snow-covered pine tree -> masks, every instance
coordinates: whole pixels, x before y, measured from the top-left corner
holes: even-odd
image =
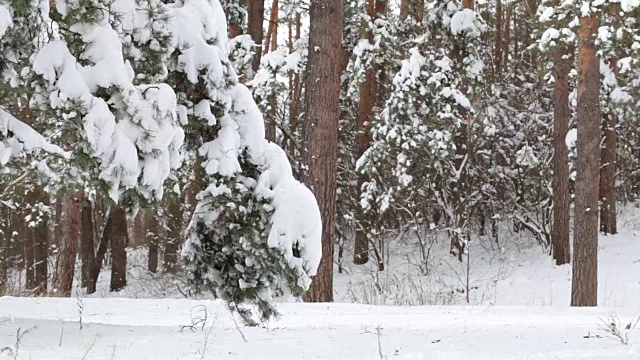
[[[207,291],[224,300],[248,322],[253,323],[248,305],[257,305],[261,319],[269,319],[277,313],[273,301],[282,290],[299,297],[308,288],[319,263],[321,252],[321,223],[320,214],[313,194],[293,177],[291,167],[283,150],[276,145],[266,141],[262,116],[248,89],[238,82],[237,76],[228,58],[230,50],[224,13],[219,1],[193,0],[176,2],[167,5],[174,50],[168,67],[170,83],[178,95],[179,106],[178,111],[183,122],[189,121],[188,142],[198,144],[206,184],[198,196],[198,204],[186,234],[187,240],[183,248],[190,283],[196,291]]]
[[[429,34],[408,40],[414,47],[409,50],[407,58],[394,78],[389,98],[372,127],[373,144],[358,161],[358,167],[369,179],[363,186],[361,204],[366,209],[374,206],[381,214],[399,204],[406,211],[426,219],[424,204],[430,204],[427,208],[438,208],[447,219],[452,240],[452,251],[461,259],[466,244],[471,206],[475,201],[470,181],[473,169],[472,154],[459,153],[471,143],[460,143],[456,137],[465,132],[465,142],[473,138],[475,122],[470,120],[473,115],[471,100],[475,83],[481,78],[483,65],[474,48],[484,27],[480,18],[470,9],[462,8],[461,3],[456,1],[435,1],[429,5],[431,9],[427,21]],[[438,47],[429,46],[431,42],[437,43]]]
[[[55,2],[56,8],[50,9],[51,20],[58,24],[60,39],[52,38],[34,55],[30,73],[27,78],[34,91],[32,107],[38,111],[40,125],[50,136],[53,142],[62,144],[72,152],[71,162],[58,171],[77,181],[70,186],[95,188],[105,192],[114,203],[119,203],[134,211],[144,202],[161,200],[164,183],[171,171],[180,165],[180,149],[184,136],[182,129],[177,122],[175,93],[168,85],[154,82],[166,75],[162,50],[169,44],[167,31],[161,29],[166,20],[159,1],[140,1],[134,6],[126,1],[104,2],[87,0],[61,0]]]

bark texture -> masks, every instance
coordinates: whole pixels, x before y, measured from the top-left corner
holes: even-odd
[[[570,212],[569,167],[568,150],[566,144],[566,137],[568,130],[570,116],[568,99],[569,95],[568,79],[569,67],[568,61],[562,58],[567,53],[559,50],[554,53],[554,68],[553,72],[555,81],[554,88],[554,125],[553,142],[554,146],[552,187],[553,197],[552,248],[553,257],[557,265],[569,264],[571,258],[569,226]]]
[[[617,234],[617,222],[616,193],[615,185],[616,181],[617,141],[617,134],[616,130],[617,122],[617,115],[613,109],[610,109],[608,113],[603,115],[603,131],[604,139],[601,154],[600,181],[600,198],[601,202],[600,219],[600,231],[606,234]],[[613,3],[609,5],[609,13],[613,21],[614,27],[620,28],[620,3]],[[609,61],[609,65],[616,76],[619,80],[618,57],[616,54]]]
[[[95,257],[95,261],[93,265],[92,276],[88,279],[87,288],[87,294],[93,294],[96,290],[96,286],[105,256],[108,249],[112,234],[114,225],[110,212],[114,210],[110,210],[110,211],[103,229],[97,249]],[[93,222],[97,225],[97,222]]]
[[[145,236],[146,236],[148,244],[148,262],[147,267],[149,272],[156,273],[158,269],[159,253],[159,233],[160,223],[157,217],[149,214],[145,214],[144,221],[146,232]]]
[[[86,198],[82,205],[81,224],[81,228],[80,251],[82,264],[81,267],[81,286],[86,288],[89,281],[93,276],[92,272],[94,268],[95,259],[94,238],[93,208],[91,202]]]
[[[578,70],[577,149],[577,173],[575,187],[574,244],[574,253],[571,301],[571,306],[597,306],[598,205],[599,189],[599,170],[600,116],[599,99],[600,79],[599,62],[596,52],[595,38],[598,28],[598,21],[596,15],[581,17],[578,35]]]
[[[33,241],[34,261],[34,281],[35,295],[42,295],[46,294],[48,285],[48,261],[49,233],[49,219],[48,215],[43,215],[36,227],[32,229],[34,242]],[[42,186],[36,185],[34,192],[36,201],[46,206],[50,206],[49,198]]]
[[[255,54],[252,63],[252,68],[254,73],[259,70],[262,52],[262,46],[264,34],[264,27],[263,29],[265,7],[264,4],[264,0],[250,0],[248,6],[248,32],[252,39],[256,43]]]
[[[360,98],[358,111],[357,128],[357,138],[359,157],[363,154],[369,146],[371,141],[370,134],[367,127],[373,117],[374,79],[374,69],[372,68],[366,70],[364,82],[360,85]],[[366,264],[369,260],[369,251],[368,224],[370,215],[363,211],[356,212],[356,230],[354,248],[354,263],[359,265]],[[368,0],[367,7],[367,14],[373,19],[375,16],[375,0]],[[365,179],[359,173],[356,192],[359,192]],[[370,29],[364,36],[369,42],[373,42],[373,35]]]
[[[116,205],[112,210],[110,216],[112,222],[111,237],[110,242],[111,246],[112,264],[110,291],[121,291],[127,284],[126,280],[127,258],[126,247],[128,246],[129,240],[127,230],[127,220],[125,212],[123,208]]]
[[[77,246],[80,237],[83,194],[79,192],[64,195],[62,200],[61,229],[61,235],[58,252],[59,251],[54,284],[54,288],[57,296],[67,297],[71,295],[72,290],[75,267],[77,251]]]
[[[180,198],[173,198],[168,199],[167,216],[167,236],[165,237],[163,270],[164,272],[173,274],[177,272],[178,258],[178,252],[182,231],[182,212],[181,206],[182,202]]]
[[[323,218],[322,259],[318,270],[306,299],[312,302],[333,302],[333,258],[335,235],[335,220],[337,172],[340,78],[340,60],[344,9],[343,0],[310,0],[310,26],[309,53],[306,83],[306,106],[305,141],[306,149],[304,159],[308,168],[307,183],[315,193]]]

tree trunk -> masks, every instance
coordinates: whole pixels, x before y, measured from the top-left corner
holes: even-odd
[[[403,22],[411,15],[418,22],[422,22],[424,17],[424,0],[402,0],[400,6],[400,17]]]
[[[279,7],[278,0],[273,0],[272,5],[266,38],[264,53],[268,53],[271,51],[275,51],[277,47],[277,36],[278,29],[277,25],[278,19],[278,9]]]
[[[7,278],[9,265],[9,261],[10,223],[10,213],[7,208],[0,207],[0,277],[0,296],[4,296],[7,295]]]
[[[600,218],[600,231],[606,234],[617,234],[616,184],[617,136],[616,128],[617,124],[617,115],[613,109],[610,109],[609,113],[605,114],[603,121],[604,146],[601,151],[600,184],[600,199],[601,203]],[[613,25],[616,29],[620,27],[620,3],[613,3],[609,5],[609,13],[613,20]],[[614,56],[609,60],[609,65],[618,80],[619,79],[618,56]]]
[[[59,197],[55,199],[54,229],[53,236],[53,249],[59,249],[60,244],[60,240],[62,236],[62,214],[63,210],[62,209],[63,197]]]
[[[29,292],[35,289],[35,260],[34,251],[35,245],[33,229],[30,225],[31,220],[28,220],[27,216],[35,216],[31,212],[31,208],[27,207],[22,213],[22,233],[23,251],[24,261],[26,288]],[[31,193],[26,200],[33,205]]]
[[[468,234],[468,230],[469,206],[467,202],[467,193],[470,187],[468,174],[470,151],[468,124],[471,120],[468,111],[460,107],[460,112],[466,120],[455,130],[454,141],[456,149],[454,162],[455,170],[459,175],[459,180],[452,192],[451,206],[453,209],[453,231],[450,231],[451,242],[450,245],[450,254],[457,257],[461,263],[466,250]],[[461,49],[458,44],[453,46],[453,60],[457,70],[463,73],[464,63],[464,57]],[[461,89],[462,93],[469,94],[469,81],[463,78]],[[474,10],[474,5],[473,0],[462,0],[463,8]]]
[[[88,279],[87,286],[87,294],[92,294],[96,292],[97,281],[99,277],[104,259],[111,239],[114,226],[112,217],[111,216],[112,209],[110,211],[103,229],[97,249],[91,277]],[[93,222],[97,225],[97,221]]]
[[[570,236],[569,232],[570,202],[568,154],[566,143],[566,137],[568,130],[570,116],[568,99],[569,95],[568,81],[569,65],[568,61],[562,57],[568,52],[557,50],[554,54],[554,68],[553,72],[555,80],[554,89],[554,129],[553,140],[554,146],[552,191],[553,195],[552,249],[554,258],[557,265],[562,265],[570,262]]]
[[[596,51],[595,38],[598,28],[597,14],[580,18],[580,27],[578,33],[578,60],[577,159],[577,173],[575,185],[574,248],[571,306],[597,306],[598,208],[599,163],[600,123],[599,93],[600,87],[600,79],[599,62]]]
[[[93,277],[92,271],[93,272],[95,260],[94,237],[93,210],[91,201],[85,199],[82,206],[82,211],[80,249],[81,259],[82,263],[81,268],[81,286],[85,288],[88,286],[89,279]]]
[[[47,293],[48,279],[48,258],[49,236],[49,216],[43,214],[38,224],[32,231],[34,242],[34,276],[36,295],[43,295]],[[46,206],[50,205],[48,195],[40,185],[36,185],[35,190],[35,198],[37,202]]]
[[[264,31],[263,25],[264,23],[264,13],[265,11],[264,0],[250,0],[248,6],[248,32],[252,39],[256,43],[255,53],[252,62],[253,73],[257,72],[260,66],[262,51],[262,46]]]
[[[600,198],[601,202],[600,221],[600,231],[606,234],[617,234],[616,193],[615,187],[616,177],[616,158],[617,136],[616,132],[617,120],[617,115],[612,111],[604,116],[603,123],[604,145],[601,151],[600,184]]]
[[[496,15],[495,22],[496,20],[495,28],[495,32],[494,59],[494,69],[496,81],[500,77],[501,73],[502,57],[502,50],[503,44],[502,33],[502,29],[503,25],[502,20],[503,11],[502,6],[502,0],[496,0]]]
[[[370,144],[371,138],[367,127],[369,126],[373,116],[373,110],[374,68],[366,69],[364,82],[360,85],[360,98],[358,112],[356,141],[357,141],[359,157],[366,151]],[[362,210],[356,212],[356,229],[354,249],[354,263],[358,265],[365,264],[369,261],[369,239],[368,235],[370,214]],[[375,16],[375,5],[374,0],[368,0],[367,9],[367,13],[373,20]],[[358,179],[356,191],[358,193],[361,191],[365,178],[362,174],[358,174]],[[373,33],[369,30],[364,37],[371,43],[373,40]]]
[[[506,15],[504,21],[504,30],[503,41],[502,45],[503,47],[501,51],[503,58],[501,62],[501,72],[504,73],[508,70],[509,62],[510,44],[511,34],[510,36],[511,23],[511,19],[513,11],[513,4],[508,4],[506,11]]]
[[[277,51],[278,37],[279,7],[278,0],[273,0],[269,25],[269,29],[267,35],[267,45],[266,43],[265,53]],[[265,124],[265,138],[270,141],[275,143],[276,141],[277,108],[278,104],[277,99],[275,94],[271,94],[270,98],[268,99],[269,105],[266,115],[264,118]]]
[[[307,183],[314,192],[323,218],[322,259],[306,300],[313,302],[333,302],[333,256],[335,236],[335,222],[337,175],[340,80],[340,60],[344,10],[342,0],[310,0],[310,25],[309,54],[306,78],[306,98],[305,144],[307,148],[304,158],[308,171],[306,178]]]
[[[80,237],[81,223],[81,215],[83,196],[81,192],[74,193],[65,195],[62,199],[62,209],[60,229],[61,233],[60,243],[58,251],[59,251],[54,284],[54,290],[57,296],[67,297],[71,295],[75,268],[77,250],[77,246]]]
[[[164,255],[163,272],[173,274],[177,272],[178,255],[178,250],[180,242],[182,230],[182,202],[179,197],[177,198],[168,198],[167,215],[167,236],[165,237],[164,250]]]
[[[158,269],[159,253],[159,230],[160,224],[157,218],[158,214],[153,215],[146,213],[145,216],[145,222],[146,236],[148,244],[148,272],[156,273]]]
[[[112,210],[110,216],[113,225],[112,230],[110,233],[111,237],[110,242],[111,248],[112,264],[110,290],[116,292],[122,290],[126,285],[127,255],[126,249],[128,245],[129,241],[127,230],[127,220],[124,209],[120,206],[116,205]]]

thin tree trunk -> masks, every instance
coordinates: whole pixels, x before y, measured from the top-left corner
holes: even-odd
[[[509,64],[510,42],[511,37],[510,33],[511,25],[511,19],[513,11],[513,4],[508,4],[506,11],[506,15],[504,21],[504,29],[503,42],[502,44],[503,48],[501,52],[503,59],[501,62],[501,69],[502,73],[507,72]]]
[[[453,209],[454,222],[453,226],[455,230],[450,232],[451,241],[450,248],[450,254],[457,257],[459,261],[462,261],[463,255],[466,250],[467,231],[469,212],[466,193],[470,187],[467,171],[469,164],[470,149],[468,125],[470,118],[467,110],[461,109],[461,113],[466,120],[456,131],[454,138],[456,156],[454,162],[455,170],[459,175],[459,180],[452,194],[451,205]],[[464,60],[462,52],[459,46],[455,45],[453,49],[453,58],[457,69],[462,70],[464,66],[463,62]],[[474,5],[473,0],[462,0],[463,8],[474,10]],[[465,78],[462,83],[461,89],[465,94],[468,93],[469,83]]]
[[[128,245],[129,241],[127,230],[127,220],[124,209],[120,206],[116,205],[112,210],[110,216],[113,225],[110,242],[111,248],[112,264],[110,290],[116,292],[121,290],[126,286],[127,254],[126,249]]]
[[[274,51],[277,47],[277,33],[278,9],[279,7],[278,0],[273,0],[272,5],[266,38],[264,53],[269,53],[270,51]]]
[[[111,215],[111,210],[110,210],[100,238],[96,253],[94,265],[92,272],[92,276],[88,279],[87,288],[87,294],[91,294],[95,293],[98,279],[101,271],[102,266],[112,235],[114,224]],[[97,220],[93,222],[97,225]]]
[[[77,250],[77,246],[80,237],[81,223],[81,212],[83,197],[84,195],[80,192],[65,195],[62,200],[61,233],[60,245],[58,250],[59,252],[54,284],[54,290],[57,296],[67,297],[71,295],[75,268]]]
[[[308,184],[314,192],[323,217],[322,259],[306,300],[313,302],[333,302],[333,255],[334,251],[337,175],[340,80],[340,62],[344,9],[342,0],[310,0],[310,25],[309,54],[306,78],[306,101],[305,144],[307,148],[304,158],[308,171],[306,178]]]
[[[502,17],[503,13],[502,2],[501,0],[496,0],[496,17],[495,32],[494,59],[494,67],[496,80],[500,77],[501,73],[503,40],[502,35],[502,26],[503,28]]]
[[[553,141],[554,145],[553,168],[553,179],[552,183],[553,193],[552,251],[557,265],[562,265],[570,262],[570,236],[569,232],[570,204],[568,153],[566,142],[566,137],[568,129],[570,116],[568,99],[569,95],[568,81],[569,65],[567,60],[563,58],[568,52],[558,50],[554,54],[554,77],[555,81],[554,88],[554,128]]]
[[[89,278],[90,280],[93,276],[92,272],[94,268],[95,259],[94,238],[93,209],[91,201],[86,198],[82,206],[82,211],[80,249],[81,259],[82,263],[81,268],[81,286],[85,288],[88,286]]]
[[[145,216],[145,220],[146,236],[148,244],[148,272],[156,273],[158,269],[159,253],[159,231],[160,223],[156,216],[159,216],[159,214],[154,214],[154,215],[146,213]]]
[[[179,197],[168,199],[167,214],[167,236],[165,237],[163,271],[166,273],[174,274],[177,270],[178,256],[178,249],[180,242],[182,227],[182,203],[181,199]]]
[[[580,27],[578,33],[578,60],[577,153],[577,173],[575,185],[574,246],[574,253],[571,301],[571,306],[597,306],[598,207],[599,163],[600,123],[599,93],[600,83],[599,61],[597,57],[595,39],[599,25],[597,15],[592,15],[587,17],[580,17]]]
[[[23,250],[25,274],[26,288],[29,292],[35,289],[35,256],[34,251],[35,243],[34,239],[33,228],[29,225],[31,221],[26,217],[31,215],[31,209],[27,208],[22,213],[22,234]],[[32,194],[29,194],[26,200],[30,203],[33,204]]]
[[[264,53],[272,52],[277,50],[278,38],[279,6],[278,8],[278,0],[273,0],[270,19],[268,35],[267,36],[267,46]],[[278,106],[276,94],[272,94],[268,100],[269,102],[269,108],[265,117],[265,138],[272,142],[276,142],[277,105]]]
[[[265,8],[264,0],[250,0],[248,6],[248,32],[252,39],[256,43],[255,53],[252,62],[253,73],[257,72],[260,66],[262,51],[262,46],[264,34],[264,16]]]
[[[371,139],[368,129],[369,124],[373,116],[373,112],[374,68],[366,69],[364,82],[360,85],[360,98],[358,112],[356,141],[357,141],[359,157],[366,151],[370,144]],[[365,264],[369,261],[369,238],[368,234],[370,214],[364,211],[356,211],[356,229],[354,249],[354,263],[358,265]],[[375,0],[368,0],[367,7],[367,13],[373,20],[375,17]],[[359,192],[365,180],[363,174],[358,174],[358,179],[356,191]],[[371,43],[373,40],[373,33],[369,30],[364,37]]]
[[[8,295],[7,292],[7,279],[9,264],[9,256],[10,230],[10,213],[8,209],[0,206],[0,277],[0,296]]]
[[[58,250],[60,245],[60,240],[62,236],[62,218],[63,206],[62,208],[63,201],[63,197],[59,197],[55,199],[55,211],[54,218],[53,247]]]
[[[422,22],[424,18],[424,0],[402,0],[400,4],[400,17],[403,22],[411,15],[418,22]],[[385,5],[385,12],[386,10],[386,1],[384,1]]]
[[[600,186],[601,212],[600,210],[600,231],[606,234],[617,234],[617,219],[616,196],[615,184],[616,180],[616,157],[617,136],[616,132],[617,120],[616,114],[613,111],[604,115],[603,123],[604,145],[601,151]]]
[[[604,146],[601,151],[600,182],[600,199],[601,203],[600,218],[600,231],[606,234],[617,234],[616,184],[617,136],[616,128],[617,124],[617,115],[612,108],[607,114],[604,114],[603,122]],[[618,29],[620,25],[620,3],[613,3],[609,5],[609,13],[613,20],[613,26]],[[619,81],[618,56],[614,56],[609,60],[609,66]]]
[[[41,295],[46,294],[48,282],[48,258],[49,236],[49,216],[43,214],[38,224],[32,231],[34,242],[34,285],[36,290],[35,295]],[[38,203],[49,206],[49,198],[41,185],[36,185],[34,197]]]

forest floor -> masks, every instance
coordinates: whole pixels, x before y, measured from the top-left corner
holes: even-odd
[[[237,328],[229,312],[219,302],[186,300],[116,299],[82,299],[82,315],[76,298],[0,298],[0,344],[9,346],[0,359],[96,359],[140,360],[183,359],[263,359],[292,360],[315,359],[339,360],[418,359],[629,359],[640,360],[640,329],[628,330],[624,329],[635,313],[631,310],[616,309],[622,338],[628,337],[628,346],[599,328],[601,321],[609,321],[604,308],[562,309],[546,307],[471,307],[449,306],[395,307],[348,304],[282,304],[282,319],[257,328]],[[198,321],[206,317],[206,325]]]
[[[143,249],[129,251],[128,287],[117,293],[108,292],[109,275],[108,266],[101,274],[97,293],[87,297],[79,289],[74,298],[0,298],[0,359],[81,359],[85,360],[116,359],[224,359],[289,360],[317,359],[338,360],[411,359],[640,359],[640,263],[640,217],[636,210],[624,212],[620,219],[620,235],[599,237],[599,308],[570,308],[571,265],[557,266],[535,241],[509,229],[501,229],[499,242],[487,237],[476,237],[470,247],[469,263],[446,255],[447,241],[437,236],[409,234],[404,239],[389,243],[385,249],[385,271],[376,271],[374,261],[364,266],[350,266],[350,257],[345,257],[343,271],[335,276],[335,304],[281,303],[282,318],[255,328],[237,327],[230,313],[221,303],[205,299],[184,300],[182,276],[171,276],[145,271],[146,255]]]

